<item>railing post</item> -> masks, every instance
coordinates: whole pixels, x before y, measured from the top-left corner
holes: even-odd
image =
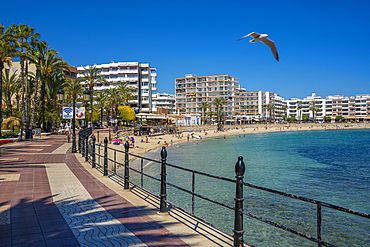
[[[321,241],[322,235],[322,225],[321,227],[322,222],[321,207],[321,205],[317,205],[317,239]],[[320,247],[323,245],[319,244],[318,243],[318,247]]]
[[[89,135],[90,134],[86,133],[85,142],[85,162],[88,162],[89,150],[88,151],[89,142],[88,144]]]
[[[129,153],[128,155],[129,149],[129,143],[130,142],[126,141],[125,146],[125,162],[124,179],[124,190],[129,190]]]
[[[82,157],[85,157],[85,146],[84,148],[85,144],[85,140],[84,142],[85,134],[85,132],[83,132],[81,136],[82,137],[81,140],[81,147]]]
[[[235,207],[234,229],[233,231],[234,233],[234,247],[238,247],[242,246],[244,241],[243,238],[244,231],[243,228],[243,213],[242,215],[243,209],[243,181],[245,169],[245,166],[243,161],[243,157],[239,156],[235,166],[236,180],[236,188]]]
[[[161,152],[161,182],[160,201],[160,213],[167,213],[166,196],[167,196],[166,191],[166,162],[167,154],[166,147],[163,146]]]
[[[81,135],[82,135],[81,131],[79,131],[78,138],[78,152],[81,153]]]
[[[104,165],[103,169],[104,169],[103,175],[104,177],[108,177],[108,146],[107,148],[108,144],[108,140],[107,137],[105,137],[104,142]]]
[[[95,168],[96,167],[96,163],[95,150],[96,152],[95,147],[95,143],[96,139],[94,135],[92,137],[92,168]]]
[[[141,159],[141,188],[143,188],[143,176],[144,178],[143,173],[143,159]]]
[[[116,174],[116,162],[117,164],[116,159],[116,150],[114,150],[114,174]]]

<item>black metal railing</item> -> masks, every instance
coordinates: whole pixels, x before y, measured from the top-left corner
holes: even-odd
[[[160,213],[166,213],[168,203],[173,205],[190,214],[198,218],[195,214],[195,197],[199,198],[220,206],[234,211],[234,228],[233,230],[234,246],[241,246],[245,243],[252,246],[243,239],[244,232],[243,225],[243,215],[247,216],[311,241],[316,243],[320,246],[336,246],[322,240],[322,207],[328,208],[368,219],[370,219],[370,214],[364,213],[327,203],[262,187],[247,183],[243,181],[245,169],[243,158],[239,156],[235,166],[236,180],[217,176],[194,170],[167,163],[167,151],[163,146],[160,155],[160,160],[156,160],[129,153],[129,143],[125,142],[125,151],[115,149],[108,147],[108,139],[104,138],[104,154],[100,154],[100,147],[97,154],[95,151],[95,136],[92,136],[88,142],[89,131],[85,130],[79,137],[83,139],[81,142],[83,147],[82,156],[85,152],[86,161],[90,162],[92,168],[103,168],[103,176],[116,175],[123,179],[123,186],[125,190],[130,190],[130,185],[139,187],[156,197],[160,199]],[[245,211],[243,207],[243,187],[248,187],[297,200],[316,205],[316,228],[317,236],[313,237],[309,235]],[[198,175],[235,184],[236,188],[236,193],[234,206],[231,206],[195,192],[195,175]],[[169,182],[167,182],[167,178],[166,167],[170,167],[191,173],[192,181],[192,189],[190,190]],[[191,213],[171,202],[167,198],[166,187],[167,185],[191,195],[192,199]],[[146,173],[144,173],[143,160],[160,164],[161,168],[160,175],[160,179]],[[144,177],[146,177],[160,182],[159,195],[154,194],[143,187]],[[129,166],[129,155],[141,160],[140,165],[140,171]],[[140,185],[130,182],[130,170],[140,174]],[[116,153],[120,153],[124,154],[125,158],[124,164],[117,162]],[[124,177],[117,174],[117,165],[124,166]],[[108,156],[108,150],[112,151],[114,155],[113,159]],[[113,162],[112,170],[108,169],[108,161]]]

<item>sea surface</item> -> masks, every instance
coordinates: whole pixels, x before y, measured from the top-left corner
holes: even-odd
[[[235,179],[235,166],[238,156],[243,156],[246,168],[243,180],[248,183],[317,200],[370,214],[370,130],[324,130],[319,131],[284,132],[251,134],[212,138],[199,141],[199,146],[194,141],[184,144],[175,144],[168,148],[168,163],[223,177]],[[244,186],[244,211],[283,225],[316,238],[316,205],[264,192]],[[370,220],[322,207],[322,240],[338,246],[370,246]],[[317,246],[317,244],[251,218],[244,216],[244,240],[255,246]],[[200,175],[195,175],[195,192],[230,206],[234,206],[235,184],[208,178]],[[195,197],[195,214],[232,235],[234,211],[211,203]],[[167,185],[167,200],[191,212],[192,208],[192,196]],[[167,167],[167,181],[190,190],[192,189],[192,174]],[[145,178],[144,187],[158,195],[160,188],[158,182]],[[146,167],[144,171],[156,177],[160,178],[160,167],[157,163]],[[140,185],[139,176],[132,174],[131,181]],[[152,154],[159,159],[159,153]]]

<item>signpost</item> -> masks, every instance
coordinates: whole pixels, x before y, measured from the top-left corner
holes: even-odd
[[[72,119],[73,117],[73,108],[71,107],[63,107],[63,119]],[[85,119],[85,107],[76,107],[75,109],[76,113],[75,118],[78,119]]]

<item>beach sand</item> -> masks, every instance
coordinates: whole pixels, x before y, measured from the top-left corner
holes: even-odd
[[[141,156],[143,156],[150,152],[158,152],[158,157],[153,158],[159,160],[159,150],[165,145],[166,141],[169,146],[179,142],[187,143],[188,141],[187,137],[189,133],[189,145],[197,145],[196,142],[197,138],[192,138],[190,133],[192,133],[203,138],[197,141],[199,146],[204,139],[224,136],[224,138],[233,135],[241,135],[263,133],[273,132],[294,131],[328,130],[345,129],[361,129],[370,128],[370,123],[332,123],[328,124],[299,123],[295,124],[268,124],[236,125],[232,126],[230,125],[225,126],[225,131],[217,132],[216,130],[216,126],[208,126],[209,131],[184,132],[180,133],[181,137],[177,137],[171,134],[161,135],[153,137],[143,136],[135,136],[135,145],[139,148],[130,148],[129,153]],[[116,145],[108,143],[108,147],[114,149],[122,151],[123,152],[116,152],[116,161],[124,165],[124,146]],[[99,139],[102,140],[109,135],[107,133],[99,133]],[[108,155],[112,160],[114,156],[114,151],[109,150]],[[137,158],[130,155],[130,161],[137,159]],[[102,155],[104,152],[103,147],[99,147]],[[113,162],[109,162],[109,168],[113,167]],[[115,134],[111,134],[112,139],[116,138]],[[148,137],[148,143],[145,142]],[[96,152],[98,153],[98,148]]]

